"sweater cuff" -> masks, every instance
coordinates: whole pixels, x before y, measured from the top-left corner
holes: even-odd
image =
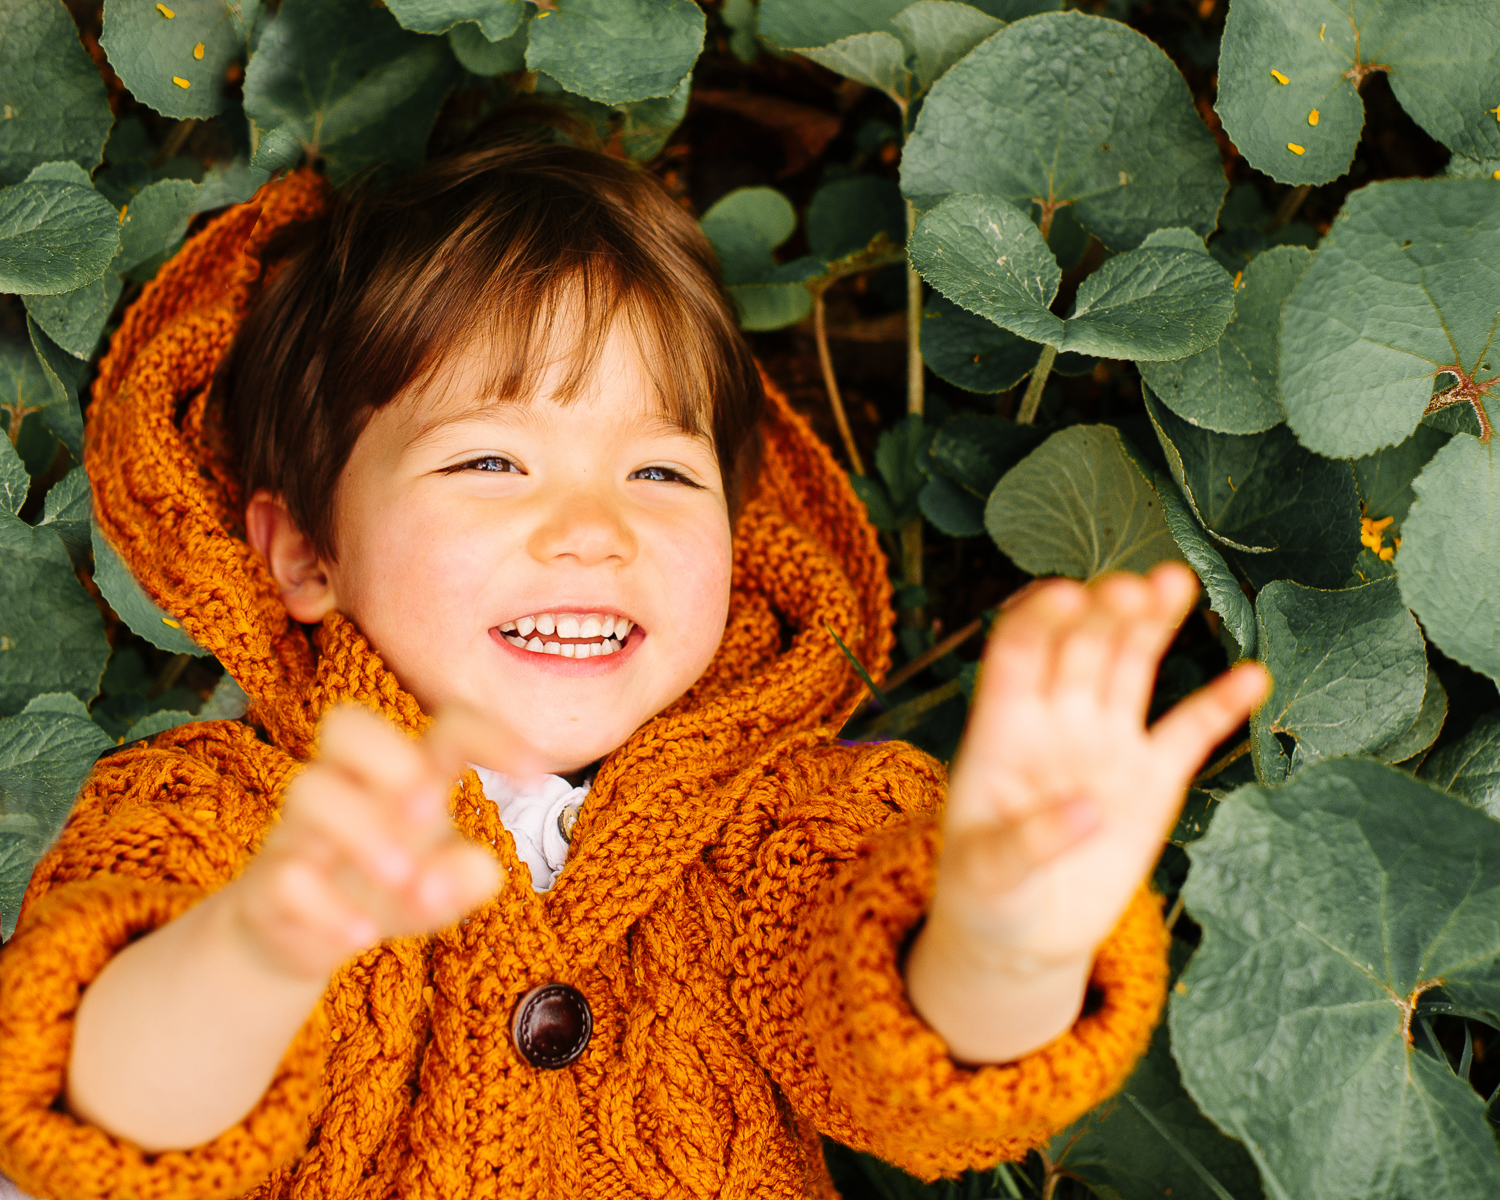
[[[147,1152],[71,1115],[65,1107],[66,1078],[76,1013],[83,991],[120,949],[181,915],[207,893],[199,887],[104,876],[59,886],[35,906],[0,956],[0,1169],[24,1191],[61,1200],[91,1200],[128,1195],[143,1200],[217,1200],[241,1195],[304,1151],[323,1070],[326,1018],[321,1003],[295,1037],[263,1098],[239,1123],[204,1145],[185,1151]]]
[[[816,1023],[829,1032],[818,1049],[820,1065],[855,1110],[882,1114],[879,1127],[912,1131],[911,1146],[890,1148],[881,1155],[927,1175],[945,1167],[941,1156],[926,1164],[935,1135],[956,1142],[1004,1143],[1009,1158],[1067,1126],[1121,1087],[1149,1041],[1166,999],[1168,938],[1157,897],[1143,886],[1095,957],[1085,1014],[1064,1034],[1016,1062],[970,1067],[953,1061],[942,1038],[910,1006],[899,963],[905,942],[925,912],[931,895],[940,840],[937,823],[922,821],[888,831],[874,845],[829,912],[836,925],[821,942],[836,949],[814,968],[825,977],[809,990],[816,1003],[836,1006]]]

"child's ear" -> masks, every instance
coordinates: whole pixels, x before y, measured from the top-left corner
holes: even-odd
[[[336,607],[336,598],[330,573],[311,539],[296,524],[280,498],[267,489],[259,489],[248,501],[245,516],[247,542],[264,556],[279,587],[282,600],[293,618],[307,624],[317,624]]]

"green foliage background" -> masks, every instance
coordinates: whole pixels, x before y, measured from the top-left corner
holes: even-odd
[[[1022,1162],[927,1186],[833,1144],[828,1161],[846,1197],[1493,1198],[1500,1189],[1491,1099],[1500,1080],[1500,538],[1500,480],[1487,407],[1500,362],[1500,9],[1486,0],[1076,0],[220,0],[10,0],[0,8],[0,533],[0,933],[10,933],[27,880],[99,753],[185,721],[238,717],[244,695],[140,589],[93,525],[80,451],[92,369],[124,307],[205,216],[304,160],[340,183],[367,169],[398,174],[475,137],[511,104],[538,96],[572,113],[576,135],[641,164],[701,219],[759,357],[847,462],[889,550],[900,618],[898,663],[845,736],[906,737],[947,756],[961,733],[979,640],[999,601],[1033,574],[1095,575],[1181,558],[1203,579],[1203,600],[1163,663],[1156,713],[1243,655],[1271,666],[1275,694],[1196,782],[1154,880],[1171,904],[1175,980],[1170,1015],[1125,1090]]]

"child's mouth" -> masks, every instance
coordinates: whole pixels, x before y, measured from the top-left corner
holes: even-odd
[[[621,650],[634,624],[631,620],[611,614],[595,613],[540,613],[505,622],[497,626],[501,637],[514,647],[535,653],[574,658],[608,656]]]

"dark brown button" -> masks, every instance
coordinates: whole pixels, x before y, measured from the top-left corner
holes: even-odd
[[[522,997],[516,1009],[512,1024],[513,1041],[529,1065],[542,1069],[557,1069],[568,1066],[581,1056],[588,1044],[592,1030],[592,1014],[586,998],[574,987],[554,982],[538,986]]]

